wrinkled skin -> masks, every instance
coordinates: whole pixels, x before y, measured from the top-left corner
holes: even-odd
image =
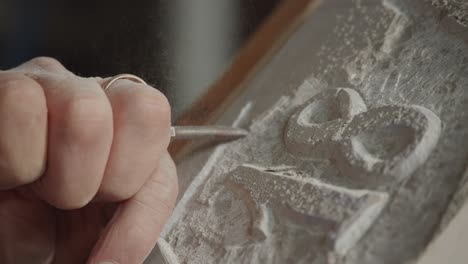
[[[161,230],[172,210],[177,196],[177,177],[174,164],[167,151],[170,138],[170,107],[165,97],[154,88],[126,80],[117,80],[105,93],[101,87],[107,79],[78,77],[64,68],[59,62],[50,58],[37,58],[10,70],[0,72],[0,263],[30,264],[67,263],[99,263],[104,262],[132,264],[142,263],[156,243]]]

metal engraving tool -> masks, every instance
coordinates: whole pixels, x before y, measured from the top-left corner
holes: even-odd
[[[171,134],[172,140],[185,139],[212,139],[218,141],[225,141],[238,139],[244,137],[248,135],[248,131],[240,128],[231,127],[227,126],[171,126]],[[147,84],[144,80],[137,76],[130,74],[122,74],[112,77],[106,81],[103,87],[104,91],[105,91],[116,81],[120,79],[125,79],[137,82],[138,83]]]

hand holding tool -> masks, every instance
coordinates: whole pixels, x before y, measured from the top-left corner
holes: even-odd
[[[240,128],[231,127],[227,126],[171,126],[171,136],[173,140],[182,139],[209,139],[211,138],[217,141],[223,141],[232,140],[244,137],[248,135],[248,131]],[[130,74],[121,74],[115,76],[111,78],[105,83],[104,88],[104,92],[116,81],[120,79],[126,79],[134,81],[139,83],[146,84],[144,80],[137,76]]]

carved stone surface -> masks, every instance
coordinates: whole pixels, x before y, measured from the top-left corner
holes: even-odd
[[[260,119],[253,122],[250,135],[246,138],[220,148],[212,157],[217,162],[207,162],[213,166],[205,170],[198,177],[202,181],[193,185],[179,205],[185,211],[172,226],[168,238],[182,262],[199,263],[313,263],[342,263],[347,253],[363,236],[384,208],[388,198],[388,193],[357,188],[366,186],[377,190],[406,178],[425,161],[436,144],[440,133],[440,121],[430,110],[417,106],[385,106],[368,110],[359,94],[351,89],[327,89],[307,99],[307,94],[313,94],[316,86],[306,81],[299,89],[294,97],[284,97]],[[379,142],[367,145],[365,141],[373,137],[382,137],[382,128],[391,130],[381,147],[393,147],[375,152]],[[323,182],[319,179],[334,176],[336,181]],[[318,80],[315,85],[320,86]]]
[[[290,119],[285,131],[285,143],[290,152],[304,158],[327,158],[335,160],[339,169],[344,172],[349,174],[354,180],[362,182],[364,186],[377,186],[387,182],[404,180],[427,159],[438,140],[441,128],[440,120],[432,111],[420,106],[385,106],[368,110],[358,93],[350,89],[327,89],[307,102]]]
[[[165,237],[182,263],[309,263],[378,264],[409,263],[415,260],[431,240],[448,208],[445,222],[450,222],[450,217],[464,198],[466,192],[460,191],[455,206],[448,206],[466,167],[468,158],[468,91],[468,32],[453,20],[438,21],[437,12],[429,3],[409,0],[370,0],[354,1],[328,0],[301,27],[265,68],[247,84],[246,89],[225,112],[219,120],[220,124],[229,124],[238,116],[241,108],[249,101],[254,102],[249,114],[240,116],[250,121],[248,137],[189,157],[177,165],[180,177],[193,177],[192,184],[185,192],[165,230]]]
[[[313,262],[319,253],[330,252],[329,257],[332,261],[345,255],[348,250],[359,240],[373,222],[385,205],[387,200],[387,194],[362,190],[352,190],[323,183],[310,177],[305,177],[297,172],[288,168],[261,168],[249,165],[244,165],[232,171],[227,181],[229,187],[249,208],[252,220],[250,233],[258,237],[260,242],[275,239],[280,243],[277,247],[281,247],[281,243],[286,243],[295,248],[300,248],[304,246],[304,242],[294,238],[290,241],[286,242],[281,233],[274,238],[271,237],[273,233],[271,229],[276,228],[272,222],[289,222],[304,232],[305,245],[320,241],[315,249],[310,248],[305,255],[299,255],[293,256],[302,261]],[[269,251],[270,258],[279,258],[285,261],[290,257],[279,256]],[[276,221],[271,219],[273,214],[277,217]]]
[[[434,5],[441,9],[441,16],[447,15],[451,17],[454,17],[460,23],[465,26],[468,26],[468,3],[464,0],[430,0],[432,3]]]

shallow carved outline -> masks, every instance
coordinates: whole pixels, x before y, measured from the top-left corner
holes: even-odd
[[[252,216],[251,233],[260,242],[268,237],[268,225],[263,224],[271,222],[267,218],[271,216],[265,213],[264,208],[270,208],[276,206],[283,206],[302,214],[320,218],[324,220],[336,222],[339,226],[337,232],[329,235],[333,245],[329,252],[329,258],[342,258],[365,233],[386,205],[388,198],[387,193],[365,190],[355,190],[331,185],[310,177],[297,177],[295,170],[281,171],[275,171],[270,168],[265,168],[249,164],[244,164],[231,171],[227,178],[226,185],[243,200],[248,207]],[[285,185],[289,186],[289,191],[281,190]],[[304,192],[308,194],[303,196]]]

